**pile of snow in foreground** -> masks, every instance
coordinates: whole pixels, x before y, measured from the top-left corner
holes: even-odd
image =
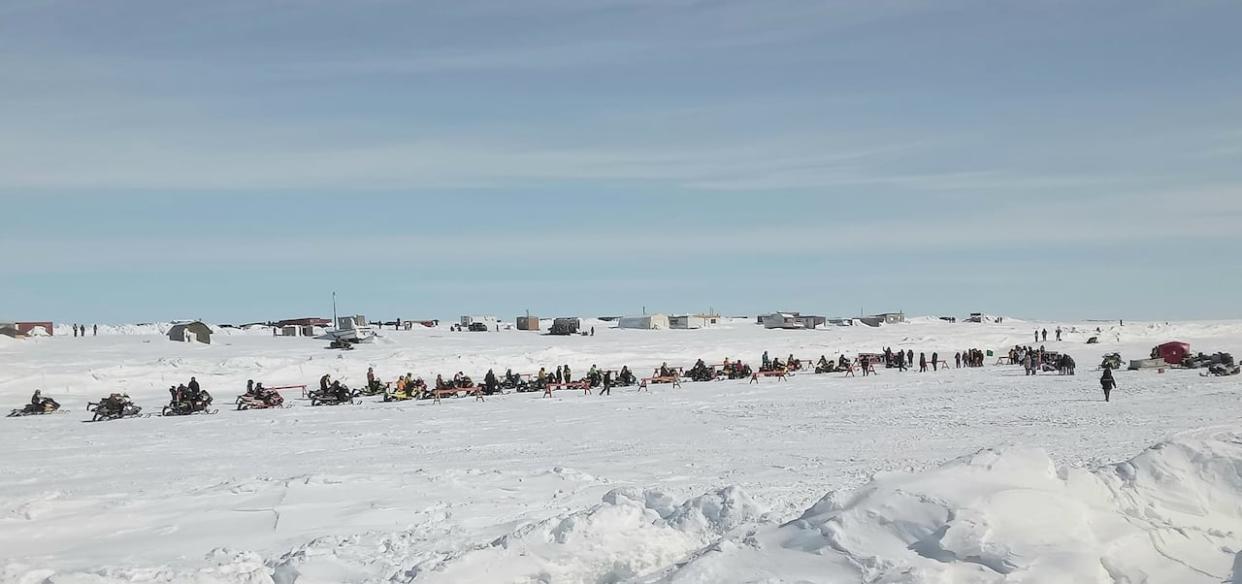
[[[1148,450],[1128,462],[1092,469],[1058,468],[1045,453],[1033,449],[985,450],[922,473],[884,473],[853,493],[830,493],[792,522],[780,525],[744,492],[734,486],[677,504],[656,490],[614,489],[592,508],[521,527],[502,538],[444,557],[403,559],[399,534],[370,541],[319,540],[272,563],[276,583],[321,582],[344,576],[342,565],[370,561],[391,562],[393,582],[656,582],[679,583],[760,582],[1115,582],[1222,583],[1242,579],[1242,431],[1208,430],[1186,434]]]

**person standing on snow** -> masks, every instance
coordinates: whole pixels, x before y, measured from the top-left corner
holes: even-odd
[[[1109,403],[1111,390],[1116,389],[1116,383],[1111,370],[1113,369],[1106,367],[1100,379],[1101,386],[1104,393],[1105,401]]]
[[[1056,341],[1060,342],[1062,339],[1062,332],[1063,334],[1062,328],[1059,326],[1055,329]]]
[[[919,372],[922,373],[927,371],[927,361],[925,353],[921,352],[919,356],[919,363],[920,367]]]
[[[938,371],[938,364],[939,360],[937,352],[933,352],[932,359],[931,361],[932,365],[933,371]]]
[[[612,382],[612,370],[604,371],[603,380],[603,386],[598,395],[602,396],[608,394],[606,395],[610,395],[610,393]]]

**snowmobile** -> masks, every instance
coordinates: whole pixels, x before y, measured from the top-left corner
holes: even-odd
[[[383,401],[387,402],[396,401],[404,401],[412,399],[420,399],[427,389],[425,382],[421,379],[417,379],[406,383],[397,388],[390,387],[384,394]]]
[[[1182,361],[1181,365],[1186,368],[1199,368],[1210,367],[1214,365],[1221,365],[1227,368],[1233,367],[1235,363],[1232,355],[1228,353],[1216,353],[1210,356],[1203,353],[1200,353],[1194,356],[1188,356]]]
[[[345,403],[354,404],[354,398],[359,396],[358,390],[351,390],[346,386],[339,384],[339,382],[333,382],[332,386],[325,390],[315,390],[308,393],[309,398],[312,406],[326,405],[331,406],[339,405]]]
[[[238,410],[259,409],[275,408],[282,407],[284,403],[284,399],[278,391],[264,388],[260,384],[252,391],[237,397],[235,401]]]
[[[206,414],[213,414],[218,413],[218,410],[209,408],[213,400],[212,396],[206,391],[200,391],[199,395],[191,397],[185,394],[175,395],[168,405],[164,406],[161,413],[162,416],[177,416],[195,414],[199,413]]]
[[[511,377],[507,376],[499,380],[499,388],[503,391],[525,392],[534,390],[528,389],[529,383],[521,378],[518,374]]]
[[[386,394],[390,390],[390,385],[383,383],[377,381],[377,382],[367,385],[358,390],[357,394],[364,396],[373,396]]]
[[[134,405],[127,394],[114,393],[96,402],[87,403],[87,411],[94,414],[91,422],[103,421],[135,417],[147,417],[151,414],[141,414],[141,406]]]
[[[353,350],[354,348],[352,343],[347,340],[341,339],[333,339],[330,343],[326,348],[330,349],[349,350]]]
[[[18,417],[32,415],[40,415],[54,413],[60,409],[60,404],[53,399],[41,397],[39,391],[36,391],[31,403],[26,404],[23,409],[13,409],[7,417]]]
[[[624,366],[611,387],[617,388],[622,387],[629,387],[637,384],[638,382],[636,377],[629,368]]]
[[[1122,356],[1118,353],[1111,353],[1105,355],[1100,365],[1099,369],[1109,369],[1118,370],[1122,368]]]
[[[1199,374],[1204,377],[1213,376],[1230,376],[1237,375],[1242,372],[1242,367],[1236,366],[1229,367],[1221,363],[1210,365],[1207,372]]]

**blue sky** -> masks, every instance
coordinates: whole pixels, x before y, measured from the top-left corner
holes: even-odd
[[[539,0],[201,2],[0,0],[0,237],[0,318],[120,322],[195,317],[234,322],[324,313],[334,289],[345,307],[386,319],[484,313],[605,314],[706,309],[745,314],[781,308],[835,315],[898,309],[920,314],[996,313],[1049,318],[1239,318],[1242,199],[1242,3],[1222,1],[1146,2]]]

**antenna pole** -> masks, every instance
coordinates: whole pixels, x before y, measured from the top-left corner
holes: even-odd
[[[337,321],[336,292],[334,290],[332,293],[333,315],[333,325],[335,328]]]

